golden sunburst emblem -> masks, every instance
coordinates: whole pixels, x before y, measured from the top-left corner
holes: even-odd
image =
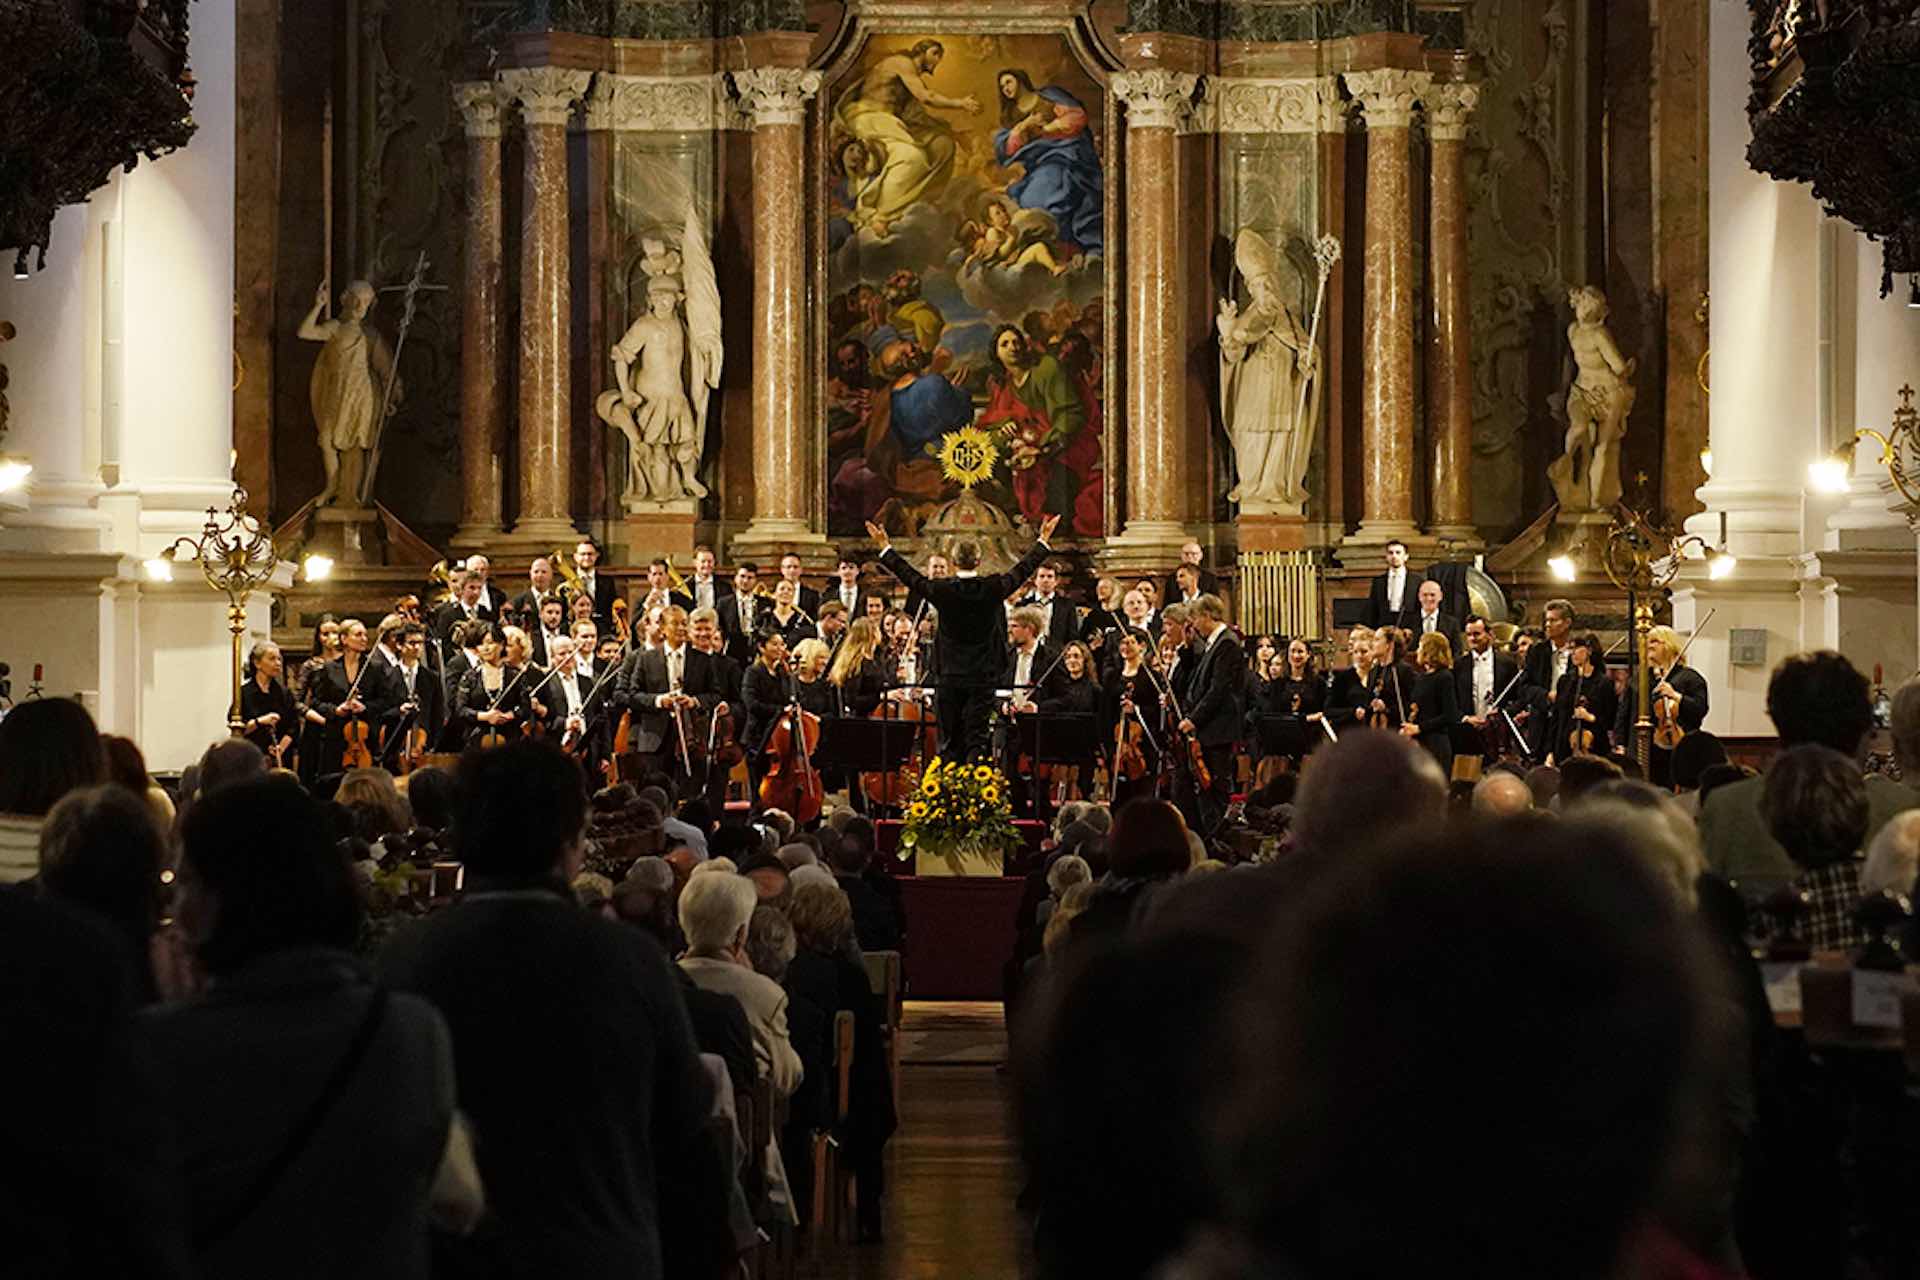
[[[943,438],[938,457],[945,477],[967,489],[990,478],[998,459],[998,450],[991,436],[980,428],[969,425],[948,433]]]

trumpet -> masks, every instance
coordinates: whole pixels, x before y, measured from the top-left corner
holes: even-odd
[[[570,558],[564,556],[559,548],[556,548],[547,555],[552,566],[569,592],[576,594],[581,590],[582,583],[579,573]]]

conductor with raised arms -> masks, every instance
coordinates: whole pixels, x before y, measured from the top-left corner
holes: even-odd
[[[933,669],[939,673],[935,699],[944,757],[965,760],[985,757],[990,749],[989,720],[995,686],[1007,665],[1005,600],[1034,572],[1050,552],[1048,543],[1060,517],[1051,515],[1042,521],[1036,544],[1017,564],[1002,574],[982,576],[979,572],[981,551],[978,542],[963,539],[954,546],[952,561],[955,572],[952,578],[929,579],[892,548],[885,528],[868,521],[867,531],[881,549],[879,564],[939,612],[940,623],[936,638]]]

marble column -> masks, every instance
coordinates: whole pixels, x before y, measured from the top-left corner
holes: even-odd
[[[1362,335],[1364,369],[1362,401],[1364,496],[1360,528],[1346,543],[1363,549],[1414,536],[1414,296],[1410,178],[1410,128],[1413,109],[1431,81],[1431,74],[1392,68],[1344,74],[1347,89],[1360,102],[1367,128],[1367,158]]]
[[[570,301],[567,295],[569,268],[567,125],[572,109],[588,90],[590,72],[540,67],[500,72],[503,93],[519,104],[525,126],[525,171],[521,244],[521,314],[519,352],[519,514],[506,545],[515,550],[544,547],[577,534],[569,512]]]
[[[1431,147],[1430,212],[1431,316],[1427,355],[1427,394],[1430,452],[1430,536],[1470,547],[1478,544],[1471,497],[1473,414],[1467,226],[1468,215],[1464,165],[1468,120],[1481,94],[1477,86],[1463,83],[1434,84],[1423,98]]]
[[[1126,379],[1127,521],[1117,541],[1143,548],[1177,547],[1190,536],[1185,525],[1188,467],[1183,406],[1186,369],[1186,336],[1179,271],[1180,217],[1176,141],[1179,130],[1191,120],[1197,76],[1158,68],[1118,73],[1112,80],[1113,93],[1125,104],[1128,124],[1126,167],[1126,310],[1127,374]]]
[[[451,543],[458,550],[480,549],[501,534],[502,502],[501,449],[502,442],[500,345],[503,256],[501,124],[503,103],[498,86],[491,82],[467,82],[454,86],[454,98],[465,122],[468,176],[461,342],[462,391],[460,433],[461,518]]]
[[[810,416],[807,411],[806,210],[804,127],[807,104],[822,85],[819,72],[769,67],[735,72],[732,85],[752,126],[754,359],[752,394],[754,501],[752,520],[735,545],[776,549],[800,542],[821,542],[824,536],[811,525],[809,493],[819,481]]]

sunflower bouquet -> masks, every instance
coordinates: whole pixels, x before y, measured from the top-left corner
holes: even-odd
[[[918,850],[939,851],[968,847],[1003,850],[1019,844],[1020,836],[1013,822],[1009,784],[1002,773],[988,764],[945,761],[936,756],[928,762],[907,806],[898,855],[906,861]]]

